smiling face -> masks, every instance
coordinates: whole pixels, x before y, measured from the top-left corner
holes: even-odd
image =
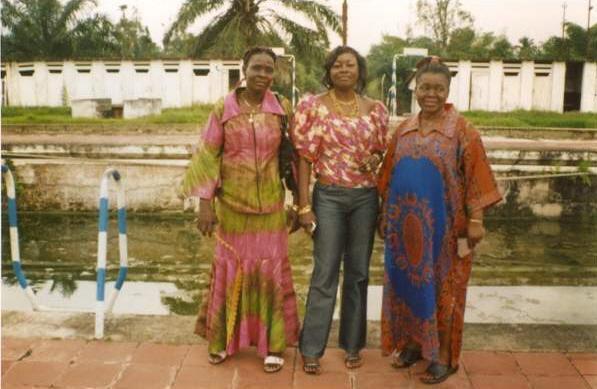
[[[357,59],[355,55],[347,51],[346,53],[340,54],[330,69],[330,78],[333,87],[343,89],[353,89],[357,84],[359,76],[359,68]]]
[[[417,85],[415,91],[417,101],[423,113],[428,114],[436,114],[442,110],[449,94],[449,81],[444,74],[428,72],[420,75],[417,81]]]
[[[261,94],[267,89],[269,88],[273,80],[274,74],[274,61],[272,57],[265,53],[257,53],[252,55],[243,70],[245,74],[247,90]]]

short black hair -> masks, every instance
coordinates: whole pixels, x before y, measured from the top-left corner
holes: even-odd
[[[330,74],[331,69],[339,56],[346,53],[353,54],[357,60],[358,68],[359,73],[357,83],[355,88],[358,93],[361,94],[365,88],[367,80],[367,66],[365,58],[353,48],[349,46],[338,46],[331,51],[326,58],[324,66],[325,71],[322,82],[326,88],[331,89],[333,86]]]
[[[255,46],[246,50],[243,56],[243,71],[245,70],[252,56],[259,54],[265,54],[270,56],[275,64],[277,59],[276,55],[271,48],[263,46]]]
[[[430,56],[425,58],[424,58],[417,63],[416,66],[417,69],[415,74],[415,78],[417,82],[422,75],[426,73],[441,74],[445,76],[448,82],[449,87],[452,77],[451,72],[447,65],[445,65],[439,57]]]

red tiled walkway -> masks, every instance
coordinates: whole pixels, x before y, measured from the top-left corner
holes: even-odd
[[[323,374],[315,377],[304,374],[301,369],[300,358],[294,348],[286,352],[286,365],[280,373],[267,374],[262,371],[262,362],[252,349],[246,350],[218,366],[208,365],[206,358],[206,345],[169,345],[165,344],[105,342],[74,340],[55,340],[2,338],[2,389],[47,388],[112,388],[135,389],[170,388],[174,389],[265,388],[306,388],[310,389],[357,388],[428,388],[417,380],[426,366],[422,363],[408,370],[400,371],[391,368],[389,358],[382,357],[378,350],[369,349],[364,352],[364,366],[357,370],[349,371],[343,366],[343,352],[337,349],[329,349],[322,360]],[[523,353],[468,351],[463,354],[460,372],[438,387],[443,388],[507,389],[530,388],[582,389],[597,388],[597,353]]]

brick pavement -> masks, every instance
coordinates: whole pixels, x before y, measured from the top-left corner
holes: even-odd
[[[310,376],[302,373],[300,357],[294,347],[286,352],[286,364],[281,372],[269,375],[262,371],[262,362],[256,355],[254,349],[247,349],[218,366],[211,366],[206,361],[206,345],[178,345],[146,343],[72,340],[56,340],[2,337],[2,389],[44,388],[91,388],[138,389],[167,388],[175,389],[264,388],[291,388],[324,389],[345,388],[357,389],[376,388],[427,388],[417,380],[426,366],[423,362],[407,370],[399,371],[390,367],[390,360],[375,349],[364,350],[364,366],[350,372],[343,366],[343,350],[329,348],[322,360],[323,372],[320,376]],[[464,351],[459,372],[438,388],[511,389],[526,388],[597,389],[597,353]]]

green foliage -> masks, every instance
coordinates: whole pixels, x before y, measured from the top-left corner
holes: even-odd
[[[57,0],[2,0],[1,20],[3,25],[2,38],[3,58],[11,60],[51,59],[60,59],[73,57],[73,40],[76,35],[75,30],[81,22],[81,13],[86,7],[96,5],[96,0],[71,0],[64,4]]]
[[[395,54],[401,53],[405,47],[412,46],[410,41],[397,37],[388,35],[384,35],[381,43],[373,46],[372,47],[367,58],[369,74],[371,80],[367,87],[367,93],[374,98],[385,100],[391,86],[392,74],[392,60]],[[398,86],[397,96],[399,112],[409,111],[410,105],[410,94],[407,83],[408,79],[412,72],[417,59],[412,57],[397,57],[396,78]]]
[[[274,47],[282,47],[295,56],[297,73],[296,82],[300,92],[315,92],[321,89],[321,69],[329,43],[328,30],[340,32],[339,16],[328,6],[319,1],[280,0],[186,0],[181,7],[175,20],[166,33],[163,42],[167,55],[187,57],[216,58],[240,58],[248,47],[259,45]],[[277,89],[287,96],[291,96],[290,67],[283,64],[278,67]],[[213,14],[207,26],[196,36],[186,31],[194,22],[209,14]],[[308,22],[310,27],[296,22],[298,16]]]
[[[418,0],[416,4],[417,8],[417,15],[418,23],[424,27],[431,35],[431,36],[440,49],[440,54],[445,55],[448,46],[449,40],[454,30],[461,28],[472,27],[473,23],[473,19],[472,15],[461,7],[460,0]]]
[[[247,47],[257,45],[282,46],[290,49],[296,55],[308,55],[320,48],[327,48],[329,44],[327,29],[337,32],[341,31],[339,17],[330,7],[318,1],[308,1],[290,0],[286,1],[268,0],[186,0],[181,7],[174,22],[164,36],[164,47],[169,50],[170,43],[185,36],[187,28],[198,19],[210,13],[218,11],[205,28],[197,35],[190,56],[206,58],[240,58]],[[313,28],[295,22],[297,14],[311,22]],[[279,8],[272,8],[275,4]]]
[[[528,127],[541,127],[570,128],[597,128],[597,114],[593,113],[585,113],[569,112],[562,114],[553,112],[516,110],[511,112],[468,111],[461,113],[474,124],[480,126]]]
[[[214,105],[196,105],[189,107],[164,109],[160,115],[128,120],[118,119],[72,119],[69,108],[61,107],[2,107],[2,118],[3,124],[32,124],[73,123],[107,124],[111,126],[124,126],[137,123],[159,124],[178,123],[196,123],[201,126],[206,121]],[[472,123],[478,126],[531,127],[584,128],[597,128],[597,113],[581,113],[571,112],[563,114],[552,112],[518,110],[509,112],[470,111],[462,112]]]
[[[107,124],[115,126],[139,123],[157,124],[164,123],[196,123],[201,124],[206,122],[209,114],[214,106],[207,104],[181,108],[174,108],[164,109],[161,115],[150,116],[136,119],[105,119],[83,118],[72,118],[70,108],[64,107],[2,107],[2,120],[3,124],[60,124],[64,123],[83,124]]]
[[[518,59],[523,60],[532,60],[539,57],[540,49],[531,38],[525,36],[519,39],[518,44]]]
[[[151,38],[148,28],[142,25],[136,12],[132,18],[126,18],[124,15],[114,27],[112,33],[115,41],[119,43],[116,47],[117,52],[120,58],[127,59],[144,59],[157,58],[160,54],[160,50]]]
[[[593,182],[592,181],[589,173],[590,173],[591,162],[586,160],[581,160],[578,164],[578,172],[584,174],[579,176],[580,179],[583,184],[587,186],[592,186]]]
[[[565,36],[563,37],[552,36],[544,43],[539,57],[542,59],[561,61],[581,61],[585,60],[594,61],[597,59],[597,24],[592,25],[590,29],[588,30],[574,23],[566,23]]]
[[[84,12],[93,9],[97,4],[97,0],[69,0],[64,4],[58,0],[2,0],[1,20],[3,25],[2,38],[3,59],[13,61],[83,59],[106,58],[123,58],[130,59],[153,58],[159,55],[159,48],[151,39],[147,27],[143,26],[136,15],[131,20],[123,16],[117,24],[113,24],[105,15],[97,14],[83,17]]]

